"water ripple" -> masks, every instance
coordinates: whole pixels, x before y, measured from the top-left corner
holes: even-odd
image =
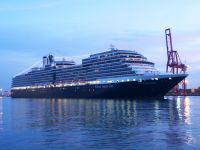
[[[173,149],[196,149],[200,148],[200,129],[199,108],[200,104],[198,101],[199,97],[172,97],[168,99],[139,100],[96,99],[97,100],[89,99],[13,99],[7,98],[0,101],[0,146],[6,149],[26,149],[80,149],[107,149],[111,150],[120,149]]]

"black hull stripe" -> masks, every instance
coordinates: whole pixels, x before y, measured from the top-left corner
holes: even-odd
[[[112,83],[108,84],[92,85],[88,85],[65,87],[54,87],[48,88],[28,89],[12,90],[10,95],[14,98],[120,98],[149,97],[161,97],[163,96],[182,80],[186,77],[184,76],[180,76],[182,77],[175,77],[170,80],[168,79],[170,78],[162,78],[158,80],[146,80],[141,82],[135,81],[128,82]]]

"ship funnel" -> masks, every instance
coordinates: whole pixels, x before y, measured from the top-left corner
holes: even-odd
[[[54,56],[53,55],[49,55],[48,57],[49,59],[49,64],[52,65],[54,61]]]
[[[43,67],[44,67],[48,64],[48,60],[47,56],[43,56]]]
[[[43,59],[43,67],[48,67],[53,65],[54,63],[54,56],[52,55],[48,55],[50,56],[44,56]]]

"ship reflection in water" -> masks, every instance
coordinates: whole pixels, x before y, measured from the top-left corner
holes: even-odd
[[[0,134],[3,130],[3,100],[0,96]]]
[[[79,99],[11,99],[3,100],[3,106],[0,100],[0,111],[5,104],[4,112],[8,109],[10,114],[8,119],[4,113],[7,125],[5,123],[3,134],[0,135],[0,145],[4,145],[8,149],[14,146],[19,149],[35,149],[60,149],[64,148],[71,149],[120,149],[124,148],[129,149],[146,149],[147,146],[151,146],[151,149],[170,148],[187,149],[200,147],[200,139],[199,110],[198,97],[169,97],[168,99],[158,100],[127,100]],[[2,117],[0,117],[0,123],[3,122]]]

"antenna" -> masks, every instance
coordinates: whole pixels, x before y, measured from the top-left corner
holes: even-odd
[[[110,50],[115,50],[115,46],[112,44],[110,44]]]

